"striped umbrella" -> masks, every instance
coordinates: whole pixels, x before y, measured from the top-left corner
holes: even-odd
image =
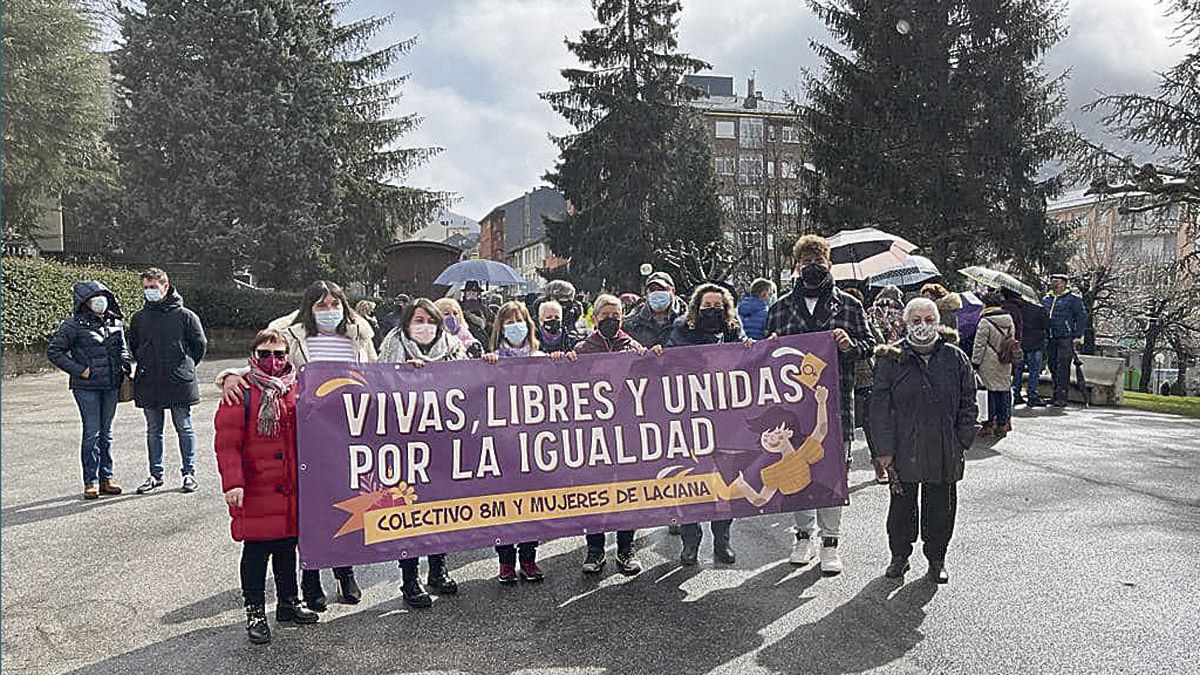
[[[904,264],[884,271],[872,276],[868,279],[868,287],[884,287],[890,285],[894,285],[899,287],[917,284],[940,276],[940,272],[934,263],[924,256],[916,255],[910,255]]]
[[[833,265],[832,272],[834,279],[838,281],[853,280],[865,281],[872,276],[905,264],[911,252],[918,247],[902,238],[871,227],[841,231],[829,238]]]

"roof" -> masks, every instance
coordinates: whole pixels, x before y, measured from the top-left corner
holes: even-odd
[[[1048,202],[1046,211],[1059,211],[1115,201],[1125,197],[1145,196],[1145,193],[1133,192],[1106,195],[1098,194],[1086,194],[1090,187],[1081,187],[1066,192],[1059,197]]]
[[[745,108],[746,97],[735,96],[719,96],[701,97],[691,102],[692,107],[711,113],[750,115],[756,116],[769,115],[778,115],[795,116],[795,112],[787,103],[762,99],[757,99],[753,108]]]
[[[445,243],[427,240],[409,240],[388,245],[384,250],[385,254],[396,250],[405,249],[432,249],[441,251],[447,253],[462,254],[462,249]]]

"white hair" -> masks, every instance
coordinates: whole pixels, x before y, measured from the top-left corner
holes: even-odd
[[[594,299],[593,308],[593,314],[597,313],[604,307],[610,305],[614,305],[623,311],[623,306],[620,300],[616,296],[609,294],[601,294]]]
[[[909,324],[914,313],[919,310],[928,310],[932,312],[936,322],[941,322],[940,312],[936,303],[928,298],[922,297],[915,297],[906,304],[904,308],[902,317],[905,324]]]
[[[549,309],[550,307],[557,308],[562,314],[562,305],[556,300],[548,299],[541,302],[538,306],[538,310],[537,314],[539,319],[543,308]]]

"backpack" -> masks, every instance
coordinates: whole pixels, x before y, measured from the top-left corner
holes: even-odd
[[[1020,340],[1011,335],[1002,336],[1000,346],[996,351],[1000,363],[1012,365],[1010,364],[1022,363],[1024,355]],[[1000,330],[998,325],[992,321],[988,321],[995,327]]]

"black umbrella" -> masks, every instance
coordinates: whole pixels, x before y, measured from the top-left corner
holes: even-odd
[[[1073,362],[1075,370],[1076,384],[1080,392],[1085,407],[1090,407],[1089,395],[1083,369],[1083,364],[1077,353],[1073,357]]]

